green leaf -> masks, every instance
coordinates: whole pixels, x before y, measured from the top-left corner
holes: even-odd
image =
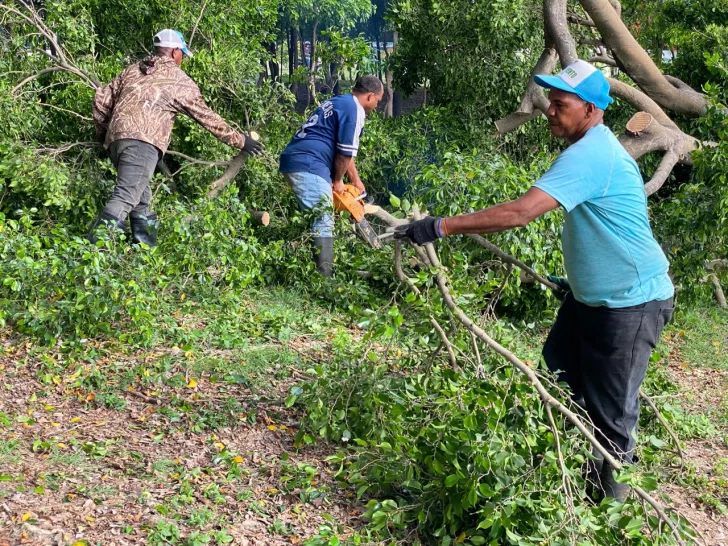
[[[458,475],[452,474],[445,479],[445,486],[448,488],[452,487],[458,483],[459,479]]]

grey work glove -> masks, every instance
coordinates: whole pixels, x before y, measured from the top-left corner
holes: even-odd
[[[423,219],[408,224],[395,227],[394,234],[394,238],[397,240],[409,239],[413,242],[419,245],[424,245],[434,241],[442,237],[437,228],[438,221],[442,219],[428,216]]]
[[[247,133],[243,132],[244,140],[244,145],[242,150],[253,156],[261,155],[265,149],[263,145],[259,141],[254,139]]]

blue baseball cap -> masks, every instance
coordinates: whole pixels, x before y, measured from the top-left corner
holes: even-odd
[[[610,86],[607,80],[600,70],[583,60],[577,60],[562,70],[559,74],[553,76],[537,75],[533,79],[539,86],[549,89],[556,89],[575,94],[585,101],[593,103],[600,109],[604,110],[614,101],[609,95]]]
[[[180,49],[186,57],[192,57],[193,55],[188,49],[182,33],[176,30],[168,29],[164,29],[156,34],[153,39],[154,45],[156,47],[164,47]]]

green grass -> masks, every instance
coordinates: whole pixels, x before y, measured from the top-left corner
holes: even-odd
[[[690,366],[728,369],[728,311],[715,307],[701,308],[679,309],[672,323],[666,328],[666,333],[679,339],[683,358]]]

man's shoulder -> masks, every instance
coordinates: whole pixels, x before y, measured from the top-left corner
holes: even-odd
[[[350,113],[351,112],[356,112],[356,108],[355,99],[352,94],[346,94],[333,97],[330,100],[334,107],[337,111]]]

